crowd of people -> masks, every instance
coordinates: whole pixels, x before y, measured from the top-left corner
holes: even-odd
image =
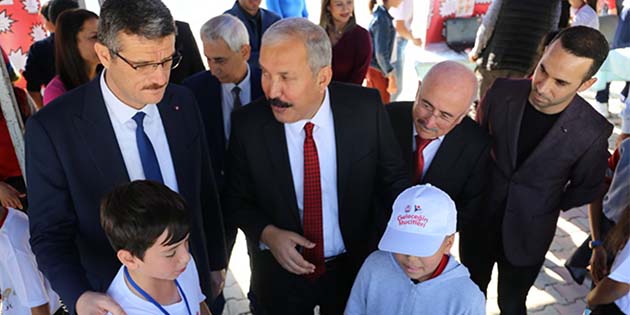
[[[527,295],[542,268],[561,211],[588,204],[591,233],[589,257],[594,288],[586,297],[590,314],[630,314],[630,118],[630,106],[623,111],[622,130],[612,156],[607,149],[614,125],[578,94],[595,84],[595,75],[608,56],[609,44],[590,19],[596,4],[570,0],[569,23],[560,29],[563,4],[561,0],[494,0],[468,56],[477,64],[476,73],[462,63],[447,60],[434,65],[418,83],[413,101],[399,101],[406,42],[421,46],[424,40],[411,30],[411,0],[370,0],[373,18],[367,30],[356,24],[353,0],[322,0],[319,25],[309,21],[304,1],[268,1],[268,9],[260,8],[260,0],[238,0],[223,14],[210,19],[199,29],[206,71],[188,23],[175,20],[161,0],[105,0],[98,16],[70,0],[51,0],[42,11],[54,34],[32,45],[25,72],[28,92],[39,109],[32,114],[25,92],[15,88],[26,130],[26,182],[22,178],[15,154],[0,155],[0,287],[2,314],[223,314],[226,302],[222,292],[238,228],[246,234],[251,271],[250,308],[255,315],[311,315],[317,305],[321,314],[483,314],[493,267],[498,264],[498,304],[502,315],[525,315]],[[0,122],[1,152],[13,152],[4,118]],[[455,234],[459,234],[459,260],[452,256]],[[617,5],[624,26],[628,8],[625,2]],[[620,42],[627,30],[618,28]]]

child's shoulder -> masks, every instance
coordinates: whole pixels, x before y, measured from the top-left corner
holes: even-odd
[[[369,264],[380,263],[390,261],[391,257],[391,253],[379,250],[375,250],[377,251],[372,252],[365,261],[364,264]]]

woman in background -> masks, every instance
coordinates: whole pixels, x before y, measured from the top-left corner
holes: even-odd
[[[78,86],[86,83],[96,77],[97,73],[97,68],[100,62],[94,49],[94,43],[96,42],[98,17],[95,13],[82,9],[77,9],[64,12],[57,19],[55,38],[55,54],[57,74],[49,83],[46,88],[44,94],[44,105],[66,92],[71,90]]]
[[[373,13],[373,18],[370,23],[369,30],[374,48],[370,65],[367,74],[367,86],[375,88],[380,92],[383,104],[389,104],[391,95],[398,90],[392,56],[393,49],[396,32],[393,23],[393,18],[388,12],[389,8],[398,6],[403,0],[378,0],[378,7],[377,0],[370,0],[369,4],[369,8]]]
[[[368,70],[372,53],[372,44],[368,31],[356,24],[353,0],[323,0],[321,7],[320,26],[325,29],[331,41],[333,57],[332,58],[333,80],[335,81],[358,84],[362,84]]]

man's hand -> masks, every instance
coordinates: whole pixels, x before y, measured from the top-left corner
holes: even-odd
[[[109,312],[113,315],[127,315],[123,310],[112,298],[105,294],[96,292],[86,291],[79,298],[76,303],[76,313],[79,315],[104,315]]]
[[[417,46],[421,46],[423,43],[422,39],[420,38],[413,38],[412,41],[413,44]]]
[[[261,241],[269,247],[274,257],[283,268],[290,272],[298,275],[309,274],[315,272],[315,265],[305,260],[299,252],[297,251],[296,246],[300,246],[308,248],[312,248],[316,245],[299,234],[289,231],[280,229],[272,225],[267,225],[261,233]]]
[[[600,281],[608,274],[607,261],[607,255],[606,250],[602,246],[598,246],[593,249],[591,258],[590,263],[591,275],[594,283],[596,284]]]
[[[9,207],[17,209],[23,209],[23,206],[19,198],[24,198],[26,195],[20,192],[10,185],[4,182],[0,182],[0,203],[4,208]]]
[[[395,74],[393,72],[388,75],[388,86],[386,90],[389,94],[395,94],[398,90],[398,88]]]
[[[223,269],[215,271],[211,271],[210,275],[211,279],[211,284],[212,298],[213,300],[220,294],[223,289],[225,285],[226,274],[226,270],[224,269]]]
[[[472,52],[469,52],[468,56],[470,61],[474,63],[478,58],[478,56],[471,51]]]

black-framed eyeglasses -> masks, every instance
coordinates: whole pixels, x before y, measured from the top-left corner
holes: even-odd
[[[182,59],[182,55],[178,52],[176,52],[169,58],[159,62],[153,62],[136,64],[128,60],[119,53],[118,52],[114,52],[115,55],[121,59],[136,71],[142,74],[148,74],[153,72],[161,66],[165,68],[175,69],[180,63]]]

